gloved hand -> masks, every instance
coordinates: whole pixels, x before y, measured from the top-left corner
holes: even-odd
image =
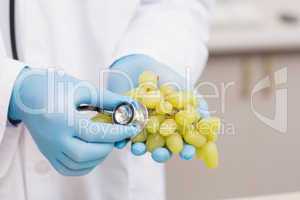
[[[100,91],[92,85],[87,82],[79,80],[62,72],[39,69],[24,68],[16,80],[11,99],[8,116],[11,121],[21,121],[25,124],[42,154],[46,157],[57,171],[66,176],[75,176],[84,175],[88,173],[106,158],[113,148],[114,142],[123,140],[137,134],[137,130],[134,127],[91,122],[86,112],[84,113],[77,111],[77,106],[84,104],[89,104],[111,110],[118,104],[122,102],[133,102],[131,98],[119,95],[106,90]]]
[[[111,72],[108,79],[108,89],[116,93],[123,94],[127,91],[138,85],[138,78],[141,73],[146,70],[150,70],[159,75],[160,81],[159,79],[160,84],[163,83],[169,82],[178,84],[183,90],[185,87],[185,81],[184,77],[176,73],[172,69],[148,56],[139,54],[136,54],[123,57],[118,60],[111,65]],[[160,162],[164,162],[170,159],[171,153],[168,149],[164,148],[156,148],[152,153],[152,157],[155,161]],[[195,148],[191,145],[185,144],[180,156],[183,160],[191,160],[195,154]],[[134,155],[143,155],[146,151],[146,147],[144,143],[136,143],[131,145],[131,150]],[[209,117],[208,107],[206,102],[203,98],[199,98],[199,103],[198,110],[200,114],[204,118]],[[123,148],[129,140],[125,140],[115,143],[115,147],[119,148]]]

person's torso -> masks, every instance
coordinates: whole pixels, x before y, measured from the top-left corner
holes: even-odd
[[[99,73],[101,69],[107,68],[112,61],[114,51],[126,30],[130,20],[136,12],[139,0],[128,0],[124,1],[114,0],[16,0],[16,34],[18,54],[21,61],[33,67],[58,67],[77,77],[91,81],[95,84],[99,84]],[[129,153],[128,149],[120,151],[115,150],[103,164],[97,168],[88,176],[75,178],[61,176],[53,169],[38,150],[27,130],[20,133],[19,146],[9,172],[6,177],[0,180],[0,199],[11,200],[21,200],[25,199],[36,200],[42,199],[49,200],[89,199],[93,200],[134,199],[153,199],[164,198],[163,166],[155,164],[149,157],[135,158]],[[8,55],[11,55],[10,50],[8,7],[8,0],[2,0],[0,4],[0,17],[2,22],[0,26],[3,33]]]
[[[107,68],[112,61],[112,56],[127,27],[130,20],[134,15],[138,6],[139,0],[128,0],[124,1],[112,0],[87,0],[83,1],[65,0],[15,0],[16,24],[16,36],[19,59],[33,67],[59,67],[71,73],[90,79],[97,74],[96,70]],[[4,31],[7,48],[10,49],[9,43],[8,20],[8,4],[9,0],[3,0],[0,12],[5,23],[2,23],[1,27]]]

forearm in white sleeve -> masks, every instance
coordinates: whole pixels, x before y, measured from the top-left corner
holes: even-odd
[[[180,74],[186,74],[188,71],[193,85],[200,75],[206,64],[208,53],[206,45],[208,38],[209,19],[211,12],[212,0],[144,0],[139,7],[138,11],[132,20],[125,34],[121,39],[116,51],[115,58],[118,58],[126,55],[138,53],[146,54],[153,57],[159,61],[168,65]]]
[[[7,126],[7,117],[10,98],[14,83],[19,73],[24,67],[25,65],[12,59],[8,58],[2,37],[1,32],[0,33],[0,145],[3,138],[5,130]]]

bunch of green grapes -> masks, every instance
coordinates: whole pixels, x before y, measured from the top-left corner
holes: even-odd
[[[138,101],[148,109],[149,117],[146,126],[143,131],[131,139],[133,143],[141,142],[146,143],[147,151],[151,152],[157,148],[161,147],[165,147],[174,154],[180,153],[183,149],[185,143],[192,145],[196,148],[196,157],[203,160],[205,164],[208,168],[216,168],[218,165],[218,151],[215,143],[217,139],[217,134],[220,129],[220,121],[217,117],[202,118],[197,111],[198,101],[196,97],[192,92],[184,91],[179,91],[171,85],[163,84],[159,87],[158,84],[158,75],[150,71],[144,71],[139,77],[139,86],[125,94]],[[110,117],[103,114],[99,114],[93,118],[96,121],[111,123],[112,121]]]

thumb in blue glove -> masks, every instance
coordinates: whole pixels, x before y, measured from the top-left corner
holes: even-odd
[[[24,68],[16,81],[11,98],[8,117],[14,122],[20,121],[25,124],[42,154],[46,157],[57,171],[62,174],[68,176],[78,176],[87,174],[105,159],[109,155],[113,148],[114,143],[133,136],[138,132],[134,127],[108,124],[104,123],[93,123],[87,114],[77,111],[78,106],[84,104],[90,104],[104,109],[111,110],[117,105],[122,102],[129,102],[134,101],[127,97],[116,94],[106,90],[99,90],[89,83],[60,72],[41,69]]]

